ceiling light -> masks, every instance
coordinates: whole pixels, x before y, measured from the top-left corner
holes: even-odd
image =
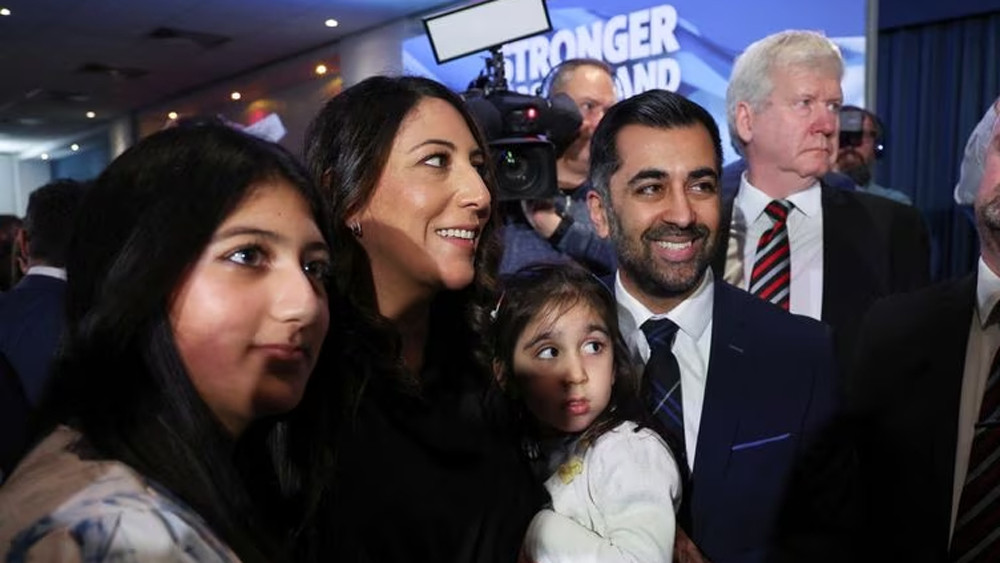
[[[92,111],[89,111],[85,114],[88,119],[92,119],[96,117],[96,113]]]
[[[49,155],[46,153],[42,153],[40,156],[41,160],[43,160],[44,161],[49,159]]]
[[[168,119],[173,120],[177,120],[179,116],[177,112],[172,111],[167,114]]]
[[[241,93],[237,91],[235,91],[230,94],[230,98],[235,101],[240,100],[241,98]]]
[[[328,71],[328,70],[327,66],[323,64],[320,64],[315,67],[315,73],[318,75],[325,75]]]
[[[7,8],[0,8],[0,16],[9,16],[11,15],[11,11]]]
[[[330,18],[332,19],[328,19],[324,22],[326,27],[333,28],[338,26],[339,22],[335,19]]]
[[[70,149],[75,152],[76,151],[78,151],[80,147],[78,144],[74,143],[70,145]]]

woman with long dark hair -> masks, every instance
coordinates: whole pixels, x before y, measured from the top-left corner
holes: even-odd
[[[67,320],[63,346],[43,410],[49,433],[25,458],[0,491],[0,557],[9,560],[157,561],[274,561],[283,559],[294,526],[284,501],[291,488],[282,487],[295,454],[281,447],[290,430],[282,418],[299,403],[316,362],[330,320],[326,283],[331,265],[320,197],[301,167],[280,147],[212,123],[171,128],[141,141],[109,165],[86,196],[68,256]]]
[[[513,438],[485,415],[484,394],[492,378],[474,358],[478,337],[472,329],[471,306],[476,293],[488,294],[494,282],[498,248],[493,239],[493,185],[484,138],[460,99],[442,85],[421,77],[377,77],[362,81],[329,101],[312,123],[307,138],[307,164],[331,204],[335,284],[366,317],[339,349],[338,415],[333,421],[331,487],[317,533],[324,536],[316,552],[337,561],[515,561],[529,520],[546,498],[514,444]]]

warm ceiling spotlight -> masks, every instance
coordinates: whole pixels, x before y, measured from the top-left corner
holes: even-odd
[[[168,119],[173,120],[177,120],[179,116],[177,112],[172,111],[167,114]]]
[[[325,75],[328,71],[328,70],[327,66],[323,64],[320,64],[315,67],[315,73],[318,75]]]
[[[235,101],[240,100],[242,96],[241,96],[241,92],[235,91],[230,94],[230,98]]]
[[[80,147],[78,144],[74,143],[70,145],[70,149],[75,152],[76,151],[78,151]]]
[[[96,117],[96,113],[92,111],[89,111],[85,114],[88,119],[92,119]]]
[[[42,153],[40,156],[41,160],[45,161],[49,159],[50,158],[48,154],[46,153]]]
[[[330,18],[332,19],[328,19],[324,22],[326,27],[333,28],[338,26],[339,22],[335,19]]]
[[[11,11],[7,8],[0,8],[0,16],[9,16],[11,15]]]

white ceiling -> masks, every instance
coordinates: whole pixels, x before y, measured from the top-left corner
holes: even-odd
[[[271,63],[334,43],[345,36],[449,3],[441,0],[0,0],[0,5],[12,13],[0,20],[0,153],[23,153],[35,146],[95,130],[104,121]],[[194,33],[175,38],[155,39],[148,36],[156,28],[170,28]],[[80,69],[89,63],[119,68],[121,72],[82,73]],[[338,19],[340,25],[331,29],[323,24],[328,17]],[[142,76],[130,78],[131,69],[145,72]],[[94,111],[98,117],[88,120],[85,112]],[[213,47],[212,38],[227,39]]]

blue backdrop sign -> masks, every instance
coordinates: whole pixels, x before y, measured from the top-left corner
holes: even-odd
[[[601,59],[614,67],[620,95],[625,97],[657,87],[678,92],[709,109],[721,127],[727,162],[736,157],[729,145],[725,114],[725,90],[734,60],[748,44],[768,34],[788,28],[820,30],[840,46],[847,67],[843,83],[845,102],[863,106],[865,82],[865,0],[809,3],[808,8],[792,0],[756,0],[752,2],[733,2],[725,0],[675,0],[669,3],[652,0],[620,0],[614,3],[595,0],[549,0],[547,4],[553,28],[551,32],[503,45],[507,77],[513,90],[533,94],[554,66],[567,59],[581,57]],[[466,89],[484,66],[485,55],[473,55],[438,66],[426,36],[420,34],[403,42],[404,72],[432,77],[459,91]]]

